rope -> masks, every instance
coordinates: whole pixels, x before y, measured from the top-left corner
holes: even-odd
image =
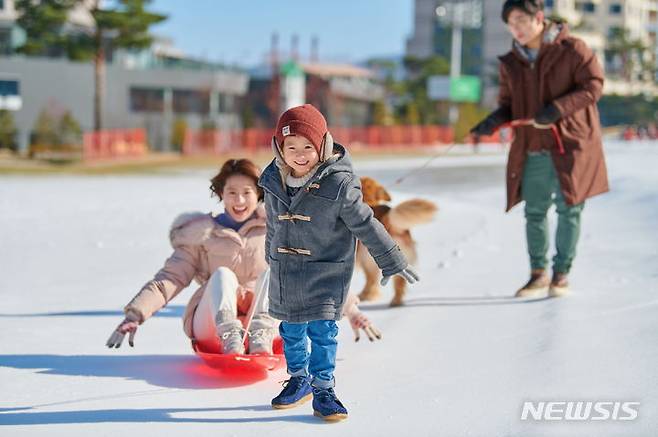
[[[498,127],[496,130],[508,127],[513,128],[523,126],[532,126],[538,129],[547,130],[545,129],[550,129],[558,146],[559,153],[564,156],[565,152],[563,143],[555,124],[542,124],[536,123],[534,119],[520,119],[518,120],[513,120]],[[393,184],[394,186],[403,182],[406,178],[415,173],[423,170],[433,161],[437,158],[448,153],[457,143],[453,142],[448,145],[448,146],[432,156],[422,165],[411,170],[410,170],[397,179]]]

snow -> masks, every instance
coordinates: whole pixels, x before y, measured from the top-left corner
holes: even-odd
[[[362,305],[368,316],[383,332],[383,341],[354,343],[347,323],[342,321],[337,366],[337,392],[351,413],[348,421],[328,426],[312,416],[310,403],[292,410],[274,411],[268,405],[287,375],[282,370],[266,375],[226,376],[204,366],[193,354],[182,330],[181,315],[192,290],[188,290],[138,330],[135,348],[105,349],[104,342],[121,318],[121,308],[159,267],[170,251],[166,235],[172,219],[182,211],[219,209],[207,190],[211,170],[128,176],[0,176],[0,394],[0,435],[108,435],[159,433],[200,436],[204,431],[223,436],[308,435],[377,436],[381,435],[448,436],[650,436],[658,429],[658,185],[658,143],[608,143],[606,147],[612,191],[587,202],[578,257],[571,278],[573,295],[560,299],[518,300],[511,297],[527,276],[522,207],[504,215],[504,155],[439,156],[427,168],[394,185],[400,175],[425,163],[427,158],[358,162],[357,169],[384,182],[392,190],[395,203],[417,195],[436,201],[440,209],[436,221],[413,230],[419,246],[421,282],[409,289],[405,307],[390,309],[387,305],[393,293],[388,287],[383,301]],[[523,401],[640,401],[639,416],[635,421],[520,421]],[[353,289],[358,292],[364,281],[360,273],[354,276]]]

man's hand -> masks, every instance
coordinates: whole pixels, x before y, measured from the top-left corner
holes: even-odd
[[[535,123],[541,125],[549,125],[553,124],[558,121],[561,117],[559,110],[552,104],[548,104],[537,112],[534,118]]]
[[[487,136],[492,135],[495,131],[498,125],[498,123],[490,117],[488,117],[481,121],[469,131],[472,137],[478,140],[482,136]]]
[[[511,119],[511,110],[507,107],[499,107],[491,113],[470,130],[469,134],[473,142],[477,144],[481,136],[487,136],[491,135],[502,125],[510,121]]]

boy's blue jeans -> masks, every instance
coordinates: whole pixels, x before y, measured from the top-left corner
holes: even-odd
[[[335,367],[338,328],[335,320],[319,320],[301,323],[290,323],[283,320],[279,326],[279,331],[284,343],[284,352],[287,363],[287,371],[292,376],[305,376],[310,374],[313,378],[312,386],[320,388],[326,388],[333,387],[335,383],[333,374]],[[309,338],[311,346],[309,355],[308,344]]]

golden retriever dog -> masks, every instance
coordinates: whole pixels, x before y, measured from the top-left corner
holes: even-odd
[[[361,182],[364,201],[373,209],[374,215],[384,226],[388,232],[397,243],[407,258],[410,264],[414,265],[417,260],[416,244],[411,235],[410,229],[417,225],[431,222],[439,208],[432,202],[416,198],[405,201],[394,207],[387,205],[391,200],[390,195],[383,186],[373,179],[368,177],[362,177]],[[359,242],[357,248],[356,265],[364,271],[366,278],[366,283],[359,297],[362,301],[370,301],[377,300],[381,295],[380,281],[381,277],[381,271],[363,244]],[[389,306],[402,306],[406,290],[406,281],[401,277],[396,275],[393,279],[395,294]]]

